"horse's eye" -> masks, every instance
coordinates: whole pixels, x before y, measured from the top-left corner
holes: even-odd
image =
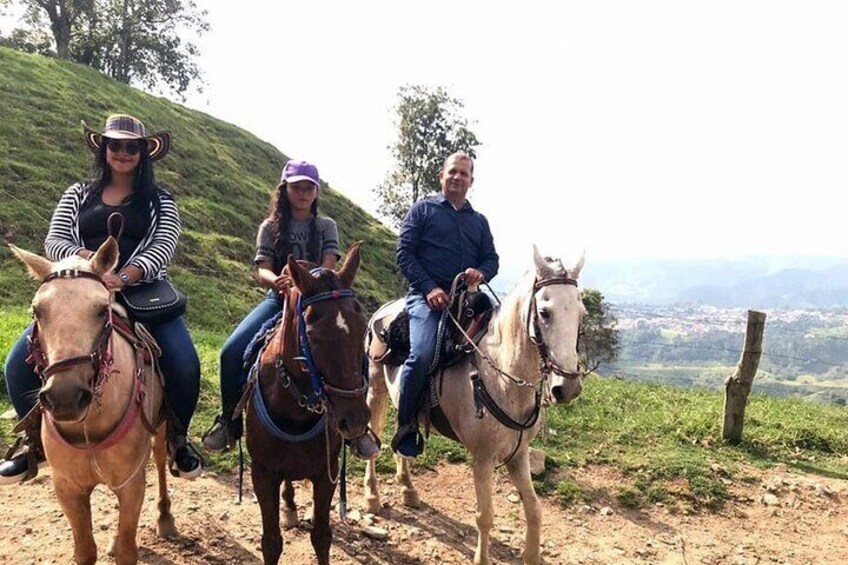
[[[550,319],[551,315],[550,311],[547,309],[540,309],[539,312],[540,317],[544,320],[546,320],[546,321]]]

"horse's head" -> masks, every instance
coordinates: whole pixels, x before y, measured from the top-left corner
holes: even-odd
[[[585,310],[577,284],[577,279],[584,263],[583,256],[572,269],[565,270],[561,261],[542,257],[534,245],[535,276],[534,293],[528,310],[528,321],[531,337],[536,344],[543,364],[550,373],[549,388],[550,396],[555,403],[566,403],[577,397],[582,389],[582,373],[580,369],[577,344],[580,322]]]
[[[55,421],[78,421],[85,418],[94,394],[94,388],[103,367],[101,363],[111,330],[110,320],[111,294],[102,281],[102,276],[114,269],[118,259],[118,246],[115,238],[109,237],[89,260],[74,256],[57,263],[10,245],[15,255],[26,265],[33,278],[41,282],[32,301],[32,311],[34,322],[30,349],[42,380],[39,396],[42,407],[51,413]]]
[[[288,261],[289,273],[300,294],[305,331],[305,335],[308,339],[307,366],[316,373],[328,405],[328,411],[331,421],[343,436],[350,439],[363,434],[370,419],[370,412],[366,403],[367,381],[364,373],[362,345],[366,329],[366,322],[360,305],[355,299],[351,290],[360,262],[360,242],[355,242],[348,251],[345,263],[338,272],[326,269],[311,271],[290,257]]]

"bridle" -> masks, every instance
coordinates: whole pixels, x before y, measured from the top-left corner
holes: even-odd
[[[535,281],[531,298],[528,305],[527,322],[527,329],[529,338],[536,347],[540,360],[540,371],[545,380],[552,372],[567,379],[573,380],[582,377],[582,372],[576,371],[566,371],[554,361],[551,358],[548,347],[539,329],[540,324],[536,304],[536,295],[538,291],[547,286],[560,285],[567,285],[578,286],[577,280],[566,275]]]
[[[306,400],[307,407],[331,405],[333,397],[349,399],[362,397],[366,394],[368,389],[367,368],[364,363],[360,377],[362,384],[356,388],[346,389],[333,386],[327,383],[327,379],[318,369],[313,358],[306,329],[306,308],[311,305],[328,300],[338,300],[348,298],[355,299],[355,293],[349,289],[341,289],[321,293],[308,297],[299,296],[296,305],[296,310],[300,356],[297,360],[304,362],[309,373],[312,389]]]
[[[27,345],[29,354],[27,361],[33,365],[35,373],[39,375],[43,385],[52,376],[72,369],[77,366],[90,365],[93,369],[93,374],[89,380],[88,385],[95,394],[112,373],[112,366],[114,361],[112,353],[112,339],[114,326],[111,307],[109,306],[106,320],[97,340],[94,346],[89,354],[70,357],[50,363],[41,346],[39,336],[40,332],[38,319],[34,319],[32,330]],[[49,274],[41,281],[41,286],[60,279],[73,279],[82,278],[95,280],[108,289],[103,279],[95,273],[76,269],[64,269]]]

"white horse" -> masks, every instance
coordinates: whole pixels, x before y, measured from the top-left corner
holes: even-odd
[[[565,404],[578,396],[582,389],[582,376],[578,362],[577,342],[580,319],[585,312],[577,282],[584,258],[567,271],[560,261],[542,258],[534,245],[535,268],[528,272],[506,297],[489,322],[487,334],[481,341],[477,352],[443,372],[438,397],[441,409],[459,440],[471,453],[476,494],[478,539],[474,560],[475,565],[490,564],[488,551],[490,530],[493,522],[492,480],[495,467],[505,463],[512,482],[520,493],[527,524],[523,555],[524,563],[540,563],[541,509],[531,481],[528,445],[540,428],[539,410],[542,400]],[[398,404],[400,367],[392,367],[371,361],[368,403],[372,414],[371,427],[378,436],[383,426],[389,393],[394,404]],[[421,504],[411,480],[407,458],[396,455],[398,483],[402,486],[405,505],[416,507]],[[365,503],[370,512],[379,512],[380,502],[375,465],[371,460],[365,469]],[[380,320],[379,311],[372,320],[370,327]]]

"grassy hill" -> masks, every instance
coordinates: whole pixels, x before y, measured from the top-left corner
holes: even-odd
[[[261,296],[250,274],[256,228],[267,210],[269,197],[287,157],[269,144],[243,130],[205,114],[144,93],[109,79],[91,68],[0,47],[0,240],[40,253],[53,208],[64,188],[90,174],[91,156],[83,141],[80,119],[99,129],[109,113],[125,112],[139,117],[151,131],[170,130],[175,142],[168,157],[156,165],[157,178],[174,192],[183,217],[184,231],[172,273],[175,280],[190,296],[189,320],[193,327],[227,331]],[[400,293],[400,281],[394,265],[394,235],[338,191],[324,185],[320,196],[322,213],[337,220],[343,247],[355,240],[364,240],[362,269],[355,285],[368,309]],[[0,309],[27,305],[35,288],[4,244],[0,250]]]

